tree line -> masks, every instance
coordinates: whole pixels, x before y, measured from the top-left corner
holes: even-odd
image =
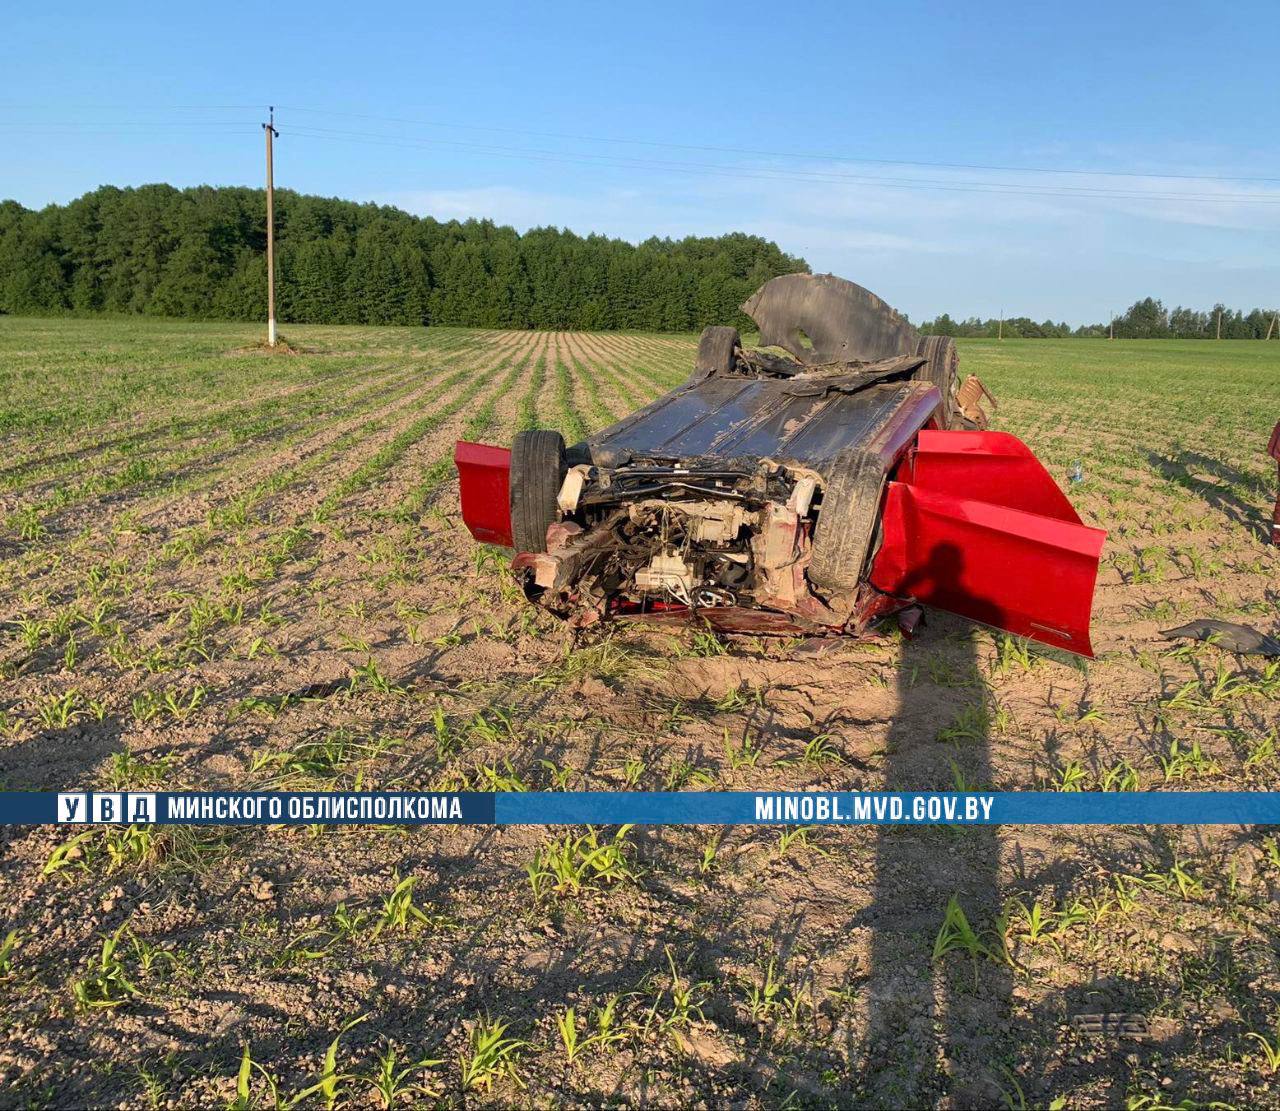
[[[759,285],[778,274],[808,270],[807,264],[760,237],[742,234],[631,242],[544,226],[523,233],[483,220],[442,222],[389,207],[276,191],[277,313],[283,322],[609,330],[693,331],[711,323],[749,325],[738,307]],[[0,311],[16,314],[129,313],[204,319],[259,320],[266,316],[265,191],[238,187],[176,188],[158,183],[135,188],[102,187],[67,204],[31,210],[11,200],[0,202]]]
[[[737,308],[757,287],[778,274],[809,271],[807,264],[760,237],[738,233],[676,240],[651,238],[639,244],[545,226],[520,233],[487,220],[442,222],[389,207],[280,191],[276,192],[277,312],[283,322],[605,330],[694,331],[713,323],[755,330]],[[184,189],[160,184],[132,188],[102,187],[67,204],[30,210],[12,200],[0,202],[0,311],[17,314],[132,313],[203,319],[260,320],[266,316],[265,198],[263,189],[206,186]],[[1266,338],[1276,310],[1166,309],[1160,300],[1145,297],[1113,321],[1080,326],[1025,317],[955,320],[945,313],[919,326],[927,334],[1048,338],[1114,335],[1121,338]]]
[[[1250,339],[1280,338],[1280,324],[1276,309],[1233,310],[1220,303],[1205,312],[1180,306],[1169,311],[1160,300],[1148,297],[1134,303],[1128,310],[1111,321],[1072,327],[1065,322],[1056,323],[1049,319],[1039,323],[1026,317],[980,319],[973,317],[958,321],[945,314],[922,324],[920,329],[923,333],[963,337],[1048,338],[1113,336],[1117,338]]]

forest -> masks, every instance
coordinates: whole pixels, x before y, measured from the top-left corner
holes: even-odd
[[[638,244],[545,226],[524,233],[484,220],[442,222],[388,207],[276,190],[277,314],[283,322],[604,330],[694,331],[710,323],[749,323],[737,308],[756,287],[775,275],[808,270],[807,265],[761,237],[733,233],[710,238],[650,239]],[[266,312],[266,231],[264,190],[236,187],[176,188],[160,184],[132,188],[102,187],[66,204],[30,210],[12,200],[0,202],[0,311],[27,315],[116,313],[227,320],[264,319]]]
[[[639,244],[547,226],[521,232],[486,220],[440,222],[391,207],[276,191],[277,313],[282,322],[688,332],[719,322],[753,328],[738,306],[763,282],[782,273],[808,272],[808,264],[764,238],[738,233],[673,240],[652,237]],[[265,195],[261,188],[151,185],[134,188],[103,186],[66,204],[31,210],[12,200],[0,202],[0,312],[14,314],[141,314],[195,319],[260,320],[266,316]],[[954,319],[945,313],[920,324],[921,332],[965,337],[1050,338],[1110,335],[1120,338],[1280,338],[1275,309],[1233,310],[1220,303],[1207,310],[1174,307],[1147,296],[1111,321],[1076,326],[1024,317]]]
[[[1234,310],[1219,302],[1207,311],[1178,306],[1169,311],[1159,299],[1148,297],[1136,302],[1112,320],[1073,327],[1067,323],[1048,320],[1041,322],[1025,317],[954,320],[945,313],[920,325],[920,330],[927,333],[962,337],[1019,338],[1113,337],[1123,339],[1175,338],[1180,339],[1255,339],[1280,338],[1280,322],[1275,309]]]

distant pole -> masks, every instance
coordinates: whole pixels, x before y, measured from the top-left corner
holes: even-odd
[[[1216,334],[1215,339],[1220,340],[1221,338],[1221,327],[1222,313],[1220,308],[1217,313]]]
[[[1280,311],[1278,311],[1272,318],[1268,325],[1267,332],[1265,338],[1267,340],[1271,339],[1272,332],[1277,322],[1277,317],[1280,317]]]
[[[274,107],[270,106],[269,122],[262,125],[266,135],[266,198],[267,220],[267,282],[268,304],[268,344],[272,347],[277,346],[277,335],[274,288],[275,282],[274,247],[274,199],[273,176],[273,139],[278,134],[274,126]]]
[[[1114,322],[1115,316],[1113,310],[1110,315],[1109,334],[1109,339],[1114,340]]]

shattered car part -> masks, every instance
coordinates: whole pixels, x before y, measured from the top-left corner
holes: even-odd
[[[998,408],[996,400],[984,384],[975,375],[969,375],[956,393],[956,403],[963,416],[976,427],[985,428],[989,422],[988,417],[980,404],[983,396],[990,402],[993,410]]]
[[[1167,639],[1187,638],[1211,643],[1236,654],[1258,654],[1269,657],[1280,657],[1280,641],[1249,626],[1215,619],[1199,619],[1182,626],[1161,631],[1161,636]]]
[[[1047,471],[1016,437],[986,430],[981,399],[995,400],[974,377],[960,385],[954,340],[919,336],[901,316],[863,288],[834,277],[797,274],[771,280],[743,306],[760,327],[762,343],[790,353],[745,349],[735,328],[709,328],[702,334],[693,373],[684,384],[579,444],[566,446],[557,434],[543,430],[517,433],[512,450],[465,442],[457,444],[463,518],[476,540],[517,547],[512,566],[529,598],[579,627],[612,617],[685,620],[695,615],[724,631],[814,636],[861,632],[875,619],[923,603],[1074,652],[1090,656],[1089,618],[1103,532],[1084,525]]]

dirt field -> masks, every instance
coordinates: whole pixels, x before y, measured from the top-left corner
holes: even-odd
[[[982,374],[1001,401],[995,425],[1021,435],[1055,472],[1087,521],[1110,530],[1093,619],[1098,660],[1087,665],[939,614],[908,644],[892,633],[815,660],[794,658],[794,644],[624,628],[579,640],[517,600],[500,552],[473,546],[457,514],[451,445],[459,436],[506,442],[519,427],[558,426],[571,441],[683,379],[692,362],[692,337],[287,327],[294,354],[265,355],[248,326],[0,319],[0,786],[9,789],[123,788],[848,789],[1280,790],[1280,663],[1161,640],[1158,630],[1204,615],[1275,629],[1280,613],[1280,558],[1263,542],[1276,476],[1262,449],[1280,410],[1280,343],[961,342],[962,367]],[[8,827],[0,831],[0,1106],[636,1105],[1238,1108],[1280,1106],[1280,847],[1275,829],[655,829],[139,828],[114,832]],[[1072,1016],[1107,1012],[1143,1016],[1135,1037],[1076,1029]]]

